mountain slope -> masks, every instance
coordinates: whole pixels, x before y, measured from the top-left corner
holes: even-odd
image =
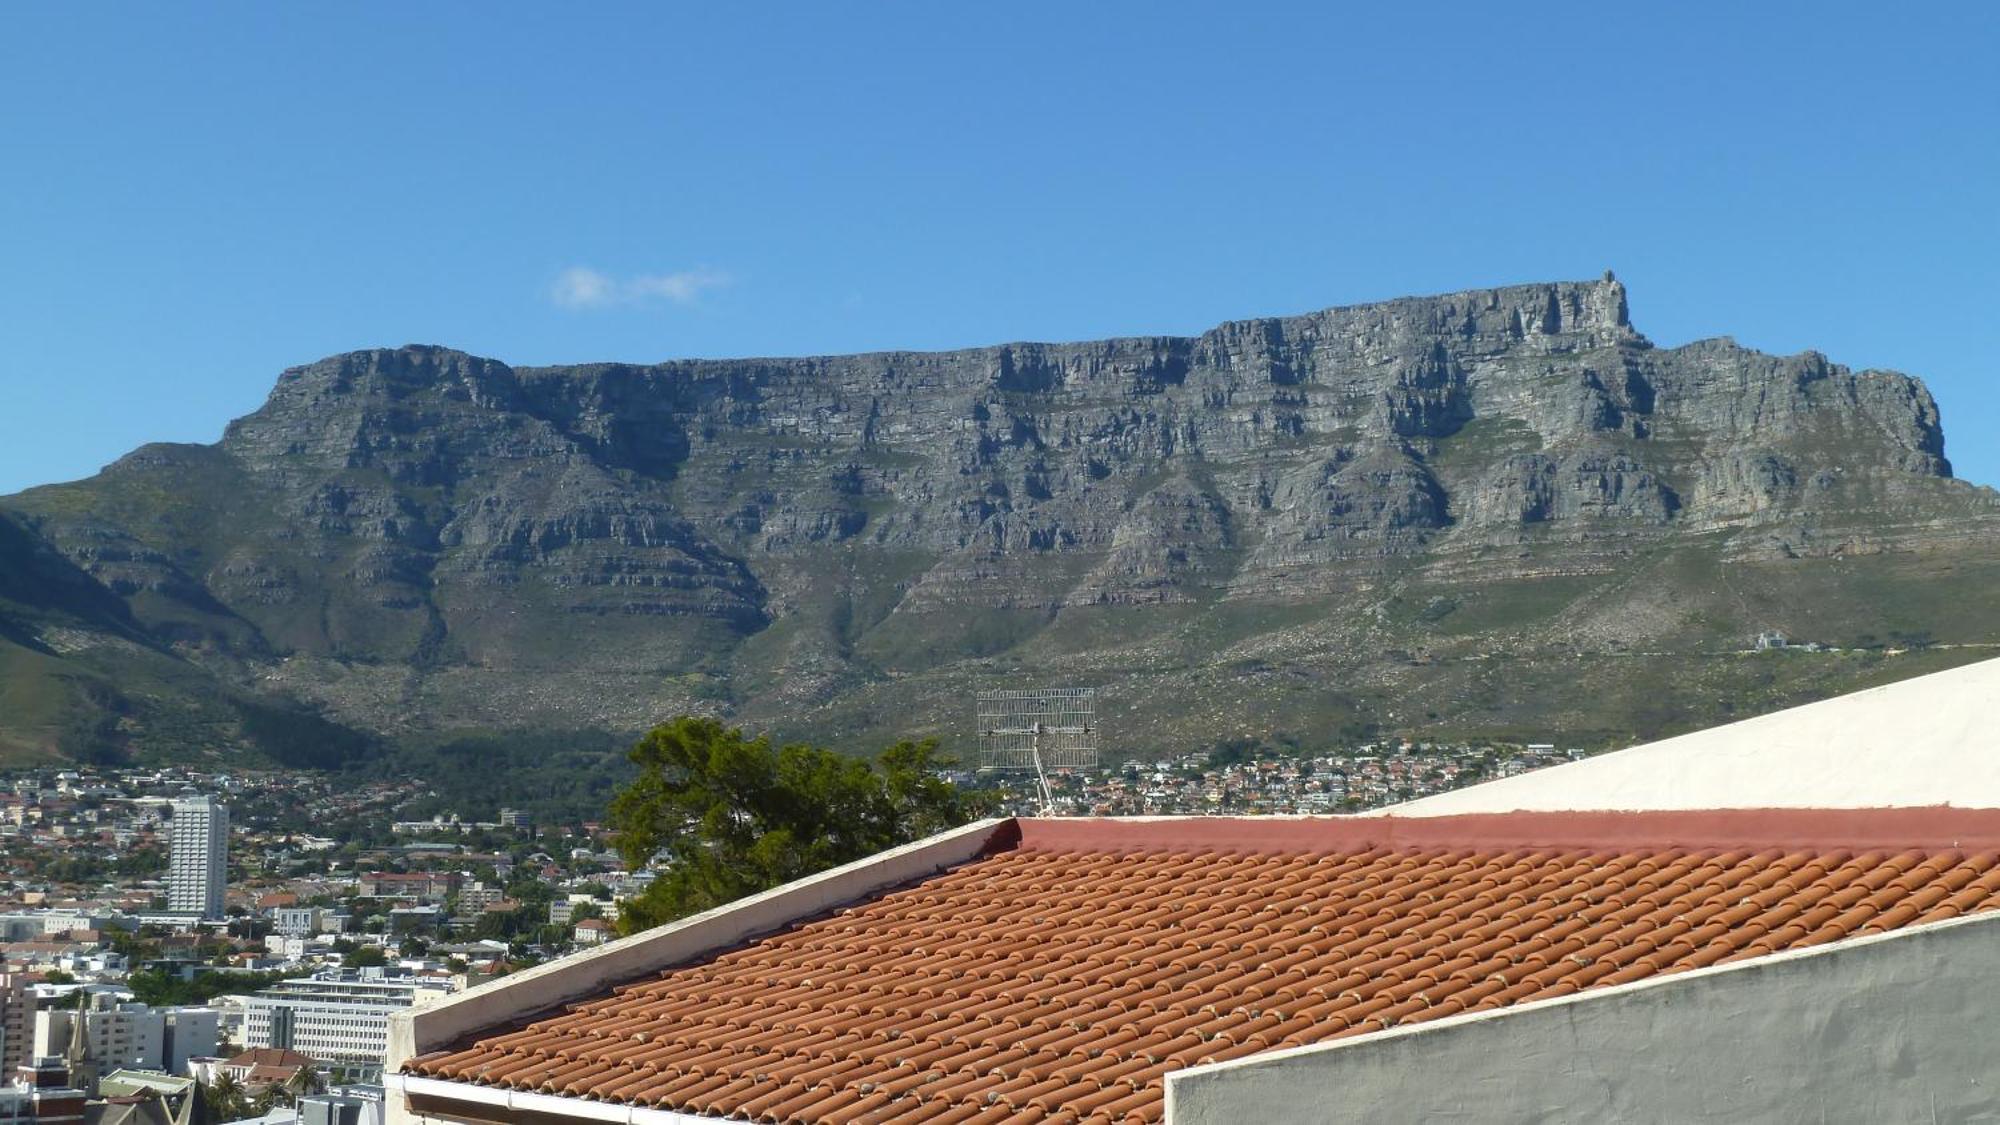
[[[164,615],[146,627],[131,607],[152,604],[138,589],[126,589],[131,601],[90,574],[19,521],[0,512],[0,762],[58,757],[92,761],[118,760],[136,749],[154,749],[159,757],[231,759],[248,752],[270,763],[327,767],[374,752],[375,739],[329,720],[294,700],[264,696],[228,681],[189,656],[200,651],[170,641],[180,633]],[[79,553],[100,572],[131,559],[130,542]]]
[[[105,644],[128,634],[238,692],[310,706],[357,730],[633,728],[690,707],[857,745],[904,732],[962,732],[972,685],[1056,681],[1101,685],[1111,745],[1129,750],[1266,734],[1312,742],[1366,726],[1609,739],[1774,704],[1960,657],[1733,653],[1763,628],[1845,646],[1915,640],[1981,644],[2000,635],[1982,592],[2000,567],[2000,502],[1951,476],[1935,402],[1915,378],[1745,350],[1724,339],[1656,349],[1630,325],[1623,286],[1604,281],[1520,286],[1227,324],[1200,336],[820,358],[518,368],[432,346],[350,353],[284,372],[267,402],[212,447],[148,446],[86,481],[5,498],[24,529],[97,586]],[[143,715],[126,721],[123,746],[154,746]]]

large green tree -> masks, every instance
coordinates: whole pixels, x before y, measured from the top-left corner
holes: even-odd
[[[967,822],[983,812],[980,800],[937,775],[944,762],[934,741],[899,741],[871,761],[800,743],[779,747],[708,718],[682,717],[654,728],[629,750],[639,775],[614,797],[609,815],[626,866],[637,871],[658,857],[665,862],[647,893],[622,904],[618,926],[628,935]]]

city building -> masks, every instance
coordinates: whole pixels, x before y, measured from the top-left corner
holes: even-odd
[[[449,918],[442,905],[397,906],[388,911],[386,916],[390,933],[399,934],[439,929]]]
[[[31,1060],[13,1071],[13,1083],[0,1094],[0,1121],[32,1121],[40,1125],[85,1125],[89,1095],[85,1089],[71,1083],[70,1072],[62,1057],[42,1057]]]
[[[38,1056],[60,1055],[75,1038],[75,1022],[81,1018],[88,1056],[101,1072],[116,1069],[153,1070],[177,1075],[186,1073],[190,1058],[217,1053],[219,1042],[219,1013],[211,1008],[194,1006],[153,1008],[138,1002],[117,1003],[104,993],[89,996],[90,1006],[82,1010],[45,1007],[34,1014],[33,1053]]]
[[[457,872],[421,872],[405,873],[373,871],[360,876],[359,893],[362,897],[411,899],[420,904],[439,904],[459,888],[461,878]]]
[[[322,926],[322,918],[328,912],[319,907],[279,907],[271,912],[275,933],[293,937],[310,937],[325,932]]]
[[[317,1061],[308,1055],[292,1050],[268,1047],[253,1047],[230,1057],[212,1068],[215,1074],[227,1077],[248,1092],[261,1092],[270,1088],[303,1085],[302,1076],[309,1076],[316,1069]]]
[[[391,1122],[955,1121],[1240,1125],[1244,1122],[1978,1120],[2000,1116],[1989,990],[2000,973],[2000,774],[1989,722],[2000,696],[1998,661],[1725,727],[1673,754],[1651,747],[1499,781],[1453,795],[1473,810],[1407,807],[1368,817],[999,818],[965,826],[394,1017],[388,1060]],[[1709,799],[1731,777],[1748,789]]]
[[[99,1095],[107,1099],[140,1096],[152,1094],[174,1099],[176,1105],[181,1097],[194,1092],[195,1078],[179,1073],[163,1073],[156,1070],[131,1070],[119,1069],[103,1075],[98,1082]]]
[[[251,1048],[272,1048],[302,1053],[339,1075],[365,1081],[376,1076],[386,1049],[388,1020],[390,1013],[430,1002],[449,993],[452,987],[447,979],[388,975],[367,971],[323,972],[312,977],[281,981],[244,999],[244,1046]]]
[[[458,910],[461,915],[472,916],[482,912],[506,898],[505,888],[475,881],[458,891]]]
[[[347,1086],[335,1088],[324,1093],[301,1098],[297,1104],[297,1125],[384,1125],[385,1093],[380,1086]]]
[[[34,1018],[38,1003],[27,974],[0,971],[0,1080],[10,1080],[19,1068],[32,1062],[36,1053],[33,1048]]]
[[[124,915],[71,909],[45,911],[32,917],[40,918],[43,934],[55,935],[86,931],[103,931],[113,929],[127,929],[131,927],[131,921]]]
[[[211,796],[203,795],[174,801],[169,840],[168,905],[172,912],[192,915],[203,920],[219,920],[224,916],[227,870],[229,823],[227,807]]]

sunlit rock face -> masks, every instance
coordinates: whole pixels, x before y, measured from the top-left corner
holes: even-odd
[[[1912,550],[1989,535],[1992,494],[1951,480],[1936,404],[1914,377],[1839,367],[1818,354],[1772,357],[1721,340],[1657,349],[1631,325],[1622,284],[1603,281],[1515,286],[1229,323],[1201,335],[830,357],[523,368],[427,345],[349,353],[283,372],[266,403],[211,446],[147,446],[85,482],[11,497],[22,527],[128,607],[132,622],[181,656],[367,728],[550,723],[635,727],[687,706],[784,719],[879,696],[853,729],[948,723],[951,694],[1010,650],[1077,677],[1142,676],[1149,660],[1193,667],[1261,632],[1314,679],[1357,652],[1418,647],[1443,610],[1405,622],[1383,606],[1399,580],[1490,582],[1615,573],[1646,553],[1690,543],[1717,559],[1774,560]],[[1687,622],[1634,616],[1634,638]]]

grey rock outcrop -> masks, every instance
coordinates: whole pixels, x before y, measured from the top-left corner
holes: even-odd
[[[1919,380],[1893,372],[1848,370],[1816,354],[1774,358],[1719,340],[1658,349],[1632,326],[1623,285],[1603,281],[1516,286],[1228,323],[1200,335],[828,357],[523,368],[425,345],[354,352],[283,372],[266,403],[210,447],[147,447],[91,480],[9,499],[37,534],[176,644],[366,726],[582,722],[635,727],[667,709],[712,701],[756,715],[824,708],[864,685],[931,676],[1046,635],[1051,662],[1158,640],[1149,621],[1238,621],[1230,606],[1296,606],[1301,619],[1339,612],[1414,567],[1489,580],[1610,571],[1658,545],[1701,541],[1744,558],[1899,549],[1992,519],[1992,494],[1952,481],[1936,405]],[[1083,632],[1056,627],[1084,610],[1101,616]]]

